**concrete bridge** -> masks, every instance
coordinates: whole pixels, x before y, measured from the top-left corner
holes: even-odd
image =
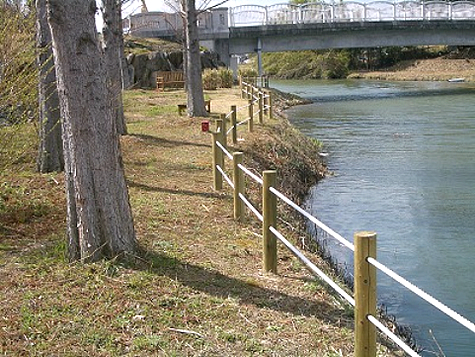
[[[298,50],[340,48],[363,48],[388,46],[437,45],[458,45],[471,46],[475,45],[475,1],[417,1],[409,0],[396,2],[382,1],[363,2],[347,1],[329,3],[321,2],[301,5],[279,4],[270,6],[248,5],[231,8],[217,8],[203,13],[199,16],[198,25],[200,33],[200,39],[203,45],[218,52],[225,63],[230,64],[233,55],[241,54]],[[124,28],[132,34],[141,37],[155,37],[169,39],[181,38],[183,27],[181,17],[175,13],[149,12],[133,15],[124,21]]]

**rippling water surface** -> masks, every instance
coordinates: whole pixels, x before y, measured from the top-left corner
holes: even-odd
[[[303,132],[323,142],[329,169],[335,173],[313,188],[308,202],[311,209],[319,219],[350,240],[355,232],[361,230],[375,230],[378,234],[378,260],[475,323],[475,84],[464,83],[339,81],[273,81],[272,86],[283,91],[295,93],[313,100],[314,104],[292,108],[287,112],[291,122]],[[434,338],[448,357],[460,357],[475,356],[475,334],[454,322],[384,276],[377,275],[380,282],[378,294],[380,302],[388,306],[388,313],[396,315],[400,322],[411,326],[420,344],[433,351],[438,351]],[[335,245],[333,249],[337,257],[351,264],[352,254]]]

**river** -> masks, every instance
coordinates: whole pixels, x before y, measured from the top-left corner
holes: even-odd
[[[321,141],[329,169],[335,174],[326,178],[311,190],[307,204],[316,217],[351,241],[354,232],[362,230],[376,231],[378,235],[378,260],[470,320],[475,323],[475,137],[475,83],[346,81],[274,81],[272,87],[313,100],[313,104],[290,108],[287,113],[292,124],[304,133]],[[475,356],[475,335],[382,274],[378,274],[378,301],[386,306],[390,315],[394,314],[399,323],[410,326],[419,344],[427,350],[420,355],[431,356],[441,348],[447,357],[460,357]],[[342,264],[352,265],[352,253],[336,244],[330,244],[330,249]]]

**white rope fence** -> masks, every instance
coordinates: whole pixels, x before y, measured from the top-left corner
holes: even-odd
[[[241,164],[238,165],[238,166],[244,173],[250,177],[259,184],[262,185],[263,185],[263,181],[262,178],[252,172],[244,166]]]
[[[234,179],[239,181],[234,182],[224,171],[224,161],[218,161],[222,164],[216,164],[215,168],[229,185],[235,191],[234,198],[236,205],[236,200],[241,200],[244,205],[256,216],[259,221],[263,222],[265,227],[280,241],[313,273],[318,276],[324,281],[352,306],[356,305],[358,301],[362,301],[361,297],[356,299],[349,294],[314,264],[301,252],[286,239],[272,224],[266,226],[266,217],[256,208],[239,188],[235,182],[242,182],[238,184],[243,186],[244,178],[238,179],[234,172]],[[470,321],[425,292],[370,256],[364,254],[366,263],[381,271],[434,307],[466,328],[475,333],[475,324]],[[264,172],[264,178],[253,172],[240,163],[242,159],[234,163],[235,169],[239,170],[260,185],[264,187],[263,191],[271,192],[274,196],[298,212],[304,217],[328,234],[342,245],[354,252],[355,250],[355,245],[320,221],[272,186],[265,186],[264,182],[267,172]],[[388,337],[405,352],[412,357],[421,357],[417,353],[375,317],[369,313],[364,319],[372,324]],[[234,155],[228,151],[224,145],[219,140],[214,139],[216,147],[230,160],[234,160]],[[214,137],[223,135],[218,128],[218,132]],[[354,297],[358,297],[358,290]],[[265,236],[267,231],[263,231]],[[239,126],[242,122],[236,124]]]
[[[327,275],[321,270],[317,267],[304,255],[295,247],[279,232],[273,227],[270,227],[270,231],[303,263],[313,272],[316,274],[330,286],[339,294],[349,303],[354,307],[355,305],[355,299],[351,296],[337,284]]]
[[[217,140],[216,144],[231,161],[233,158],[232,154],[218,141]]]
[[[244,203],[255,215],[262,223],[263,220],[263,216],[252,204],[243,194],[239,194],[239,197]]]
[[[355,250],[354,244],[353,244],[336,232],[323,223],[306,211],[292,201],[284,195],[274,188],[270,188],[271,192],[275,194],[279,198],[291,207],[293,208],[319,227],[331,236],[337,240],[343,245],[353,251]]]
[[[229,177],[219,165],[217,165],[217,169],[222,175],[226,182],[234,189],[235,186],[233,182]]]
[[[471,331],[475,333],[475,324],[468,320],[436,299],[402,277],[373,258],[369,257],[367,259],[368,263],[369,263],[396,281],[433,306],[451,318]]]
[[[389,329],[381,323],[378,319],[371,315],[368,315],[367,318],[372,324],[378,328],[381,332],[387,336],[395,343],[405,352],[410,356],[413,357],[421,357],[418,353],[413,350],[396,335]]]

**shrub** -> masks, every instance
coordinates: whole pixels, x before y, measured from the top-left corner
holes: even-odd
[[[219,87],[224,88],[232,88],[234,80],[233,78],[233,74],[232,70],[224,68],[221,68],[219,71],[220,83]]]
[[[203,88],[206,90],[215,90],[218,88],[231,88],[233,84],[233,74],[231,70],[222,68],[218,70],[214,69],[208,69],[203,72]]]
[[[258,75],[258,73],[256,69],[247,67],[249,68],[243,68],[239,69],[239,75],[242,77],[257,77]]]
[[[206,90],[216,90],[218,87],[220,83],[220,78],[217,70],[213,69],[208,69],[203,72],[202,81],[203,79],[203,88]]]

